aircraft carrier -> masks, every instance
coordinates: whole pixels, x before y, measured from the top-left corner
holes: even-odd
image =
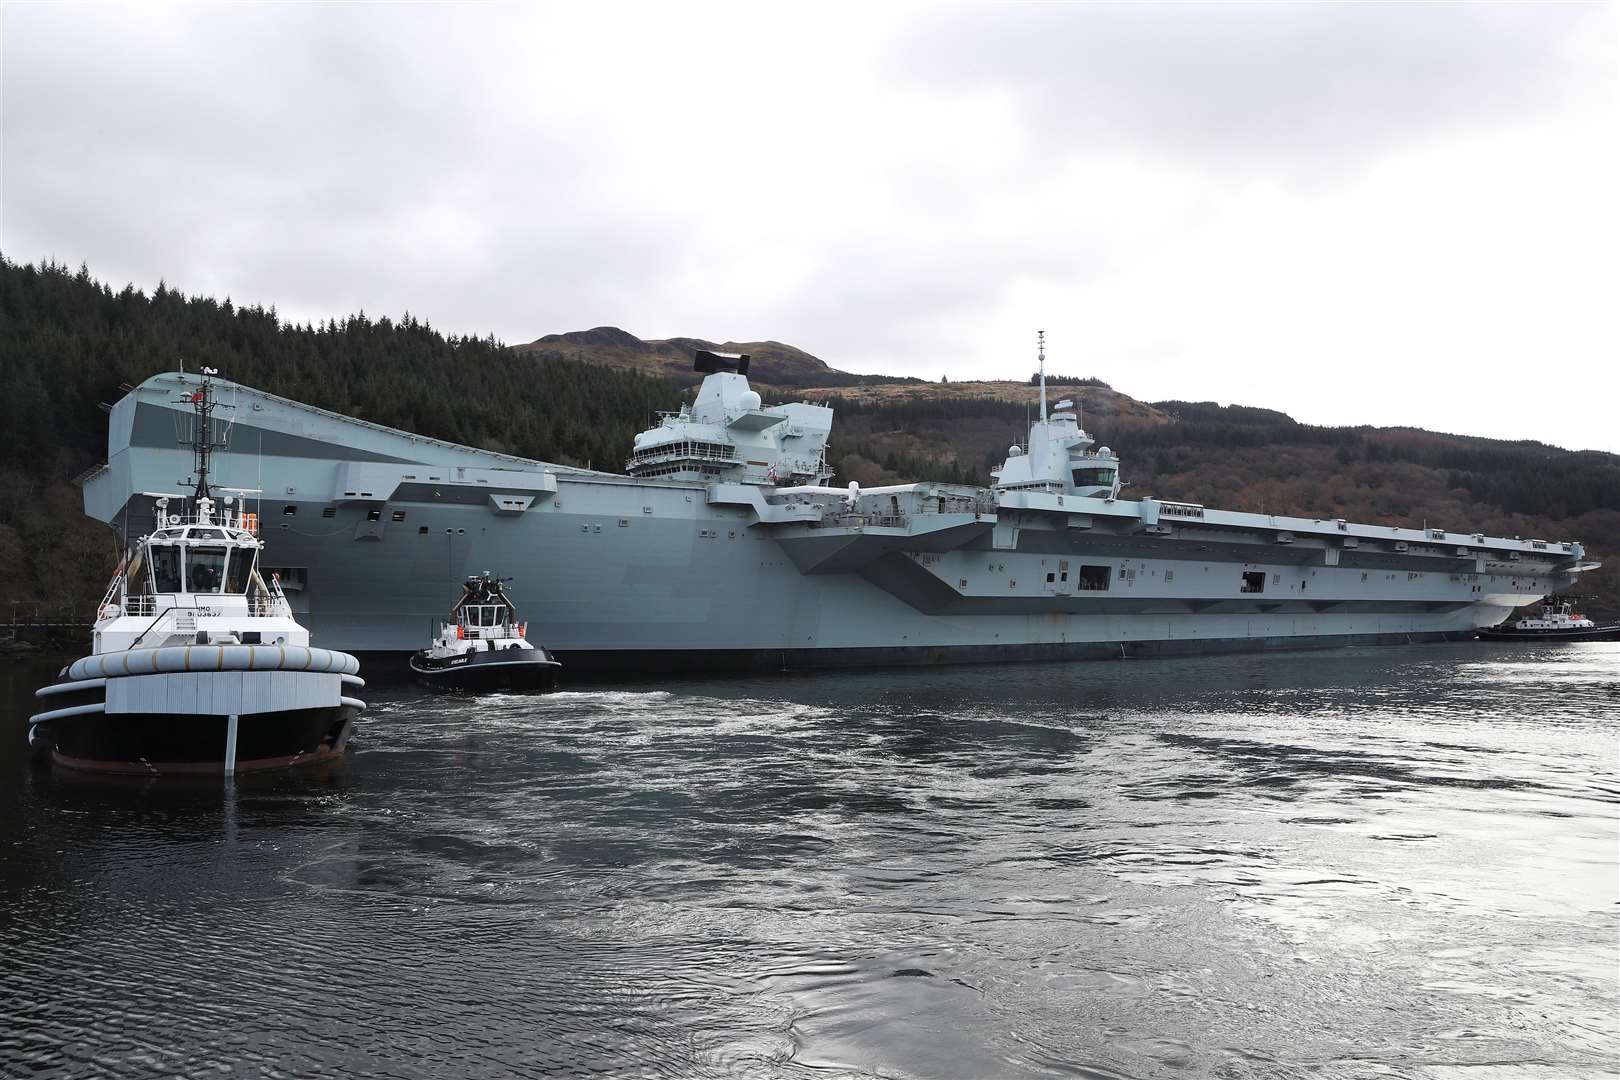
[[[698,352],[695,367],[705,375],[695,400],[635,437],[623,474],[568,467],[460,446],[350,418],[222,380],[215,382],[230,452],[217,455],[215,484],[257,501],[258,525],[295,614],[322,647],[353,652],[411,652],[423,646],[468,575],[488,570],[514,579],[510,591],[530,619],[531,637],[559,655],[569,676],[1101,657],[1412,642],[1469,636],[1520,606],[1569,587],[1589,564],[1579,543],[1230,511],[1175,500],[1121,498],[1120,458],[1083,431],[1071,401],[1048,408],[1043,384],[1039,416],[986,488],[926,482],[868,489],[834,486],[825,460],[833,410],[806,402],[765,407],[747,382],[749,357]],[[153,530],[156,498],[187,489],[193,457],[176,436],[200,376],[174,371],[149,378],[111,407],[108,462],[84,482],[85,510],[132,540]]]

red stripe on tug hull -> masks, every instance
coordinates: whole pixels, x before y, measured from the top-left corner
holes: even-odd
[[[48,735],[54,762],[82,772],[127,775],[219,775],[225,771],[227,716],[168,716],[144,714],[96,714],[50,721]],[[359,710],[347,704],[310,709],[239,716],[236,772],[260,771],[327,762],[343,754]]]
[[[53,750],[52,760],[55,765],[77,771],[107,775],[138,776],[219,776],[223,771],[223,762],[109,762],[70,757]],[[342,756],[343,750],[330,745],[318,751],[283,757],[236,761],[236,771],[240,773],[306,766],[330,762]]]

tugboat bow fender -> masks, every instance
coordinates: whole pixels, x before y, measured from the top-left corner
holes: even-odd
[[[93,678],[73,681],[60,682],[38,688],[35,692],[36,697],[44,697],[67,693],[72,693],[105,687],[106,678]]]
[[[359,672],[359,661],[349,654],[316,647],[269,645],[186,645],[99,654],[81,658],[69,666],[65,675],[70,680],[191,672],[237,671],[298,671],[355,675]]]
[[[105,712],[105,702],[96,702],[34,714],[29,719],[30,727],[54,720]]]

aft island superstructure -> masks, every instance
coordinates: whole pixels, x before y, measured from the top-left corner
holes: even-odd
[[[259,527],[272,537],[280,581],[299,618],[328,649],[410,652],[434,629],[444,601],[469,575],[494,566],[514,575],[510,591],[570,673],[701,668],[776,669],[1150,654],[1413,641],[1466,635],[1574,582],[1587,563],[1581,544],[1230,511],[1180,501],[1121,498],[1120,458],[1085,432],[1070,401],[1042,407],[1025,444],[1012,446],[991,487],[922,483],[870,488],[832,486],[826,455],[833,410],[804,402],[765,407],[747,382],[748,357],[698,352],[697,369],[706,375],[694,400],[636,437],[623,475],[551,464],[451,444],[327,412],[248,387],[218,382],[222,403],[233,404],[226,483],[260,491]],[[191,458],[174,442],[174,400],[196,386],[197,376],[166,372],[144,381],[111,409],[109,462],[84,483],[86,511],[133,538],[154,528],[152,496],[186,481]]]

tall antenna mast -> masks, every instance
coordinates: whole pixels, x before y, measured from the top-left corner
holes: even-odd
[[[199,389],[182,397],[177,403],[190,405],[194,414],[194,424],[190,441],[194,459],[194,467],[197,477],[196,499],[209,498],[211,494],[208,484],[208,475],[213,447],[224,445],[224,440],[216,435],[210,414],[219,406],[213,395],[211,377],[218,373],[213,369],[205,367]]]
[[[1040,419],[1043,426],[1047,421],[1047,401],[1044,365],[1044,330],[1038,330],[1038,350],[1040,393]]]

